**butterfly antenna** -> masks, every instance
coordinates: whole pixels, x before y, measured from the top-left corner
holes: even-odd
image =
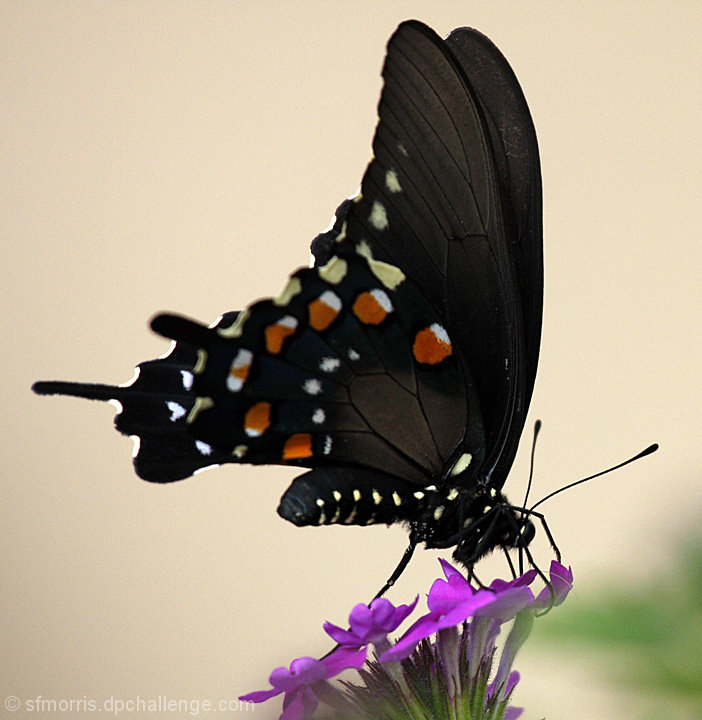
[[[530,469],[527,487],[523,504],[524,509],[527,505],[528,499],[532,485],[533,476],[534,472],[535,452],[536,445],[538,436],[542,426],[541,420],[537,419],[534,425],[534,428],[532,442],[530,464]]]
[[[530,459],[530,469],[524,501],[522,507],[526,509],[529,495],[531,490],[534,472],[535,450],[538,436],[542,426],[541,420],[537,419],[534,426]],[[521,546],[518,553],[520,574],[524,573],[524,564],[523,560],[524,554]],[[520,523],[523,522],[527,515],[526,510],[521,514]]]
[[[529,509],[529,513],[533,512],[534,508],[545,502],[545,501],[566,490],[593,479],[618,469],[649,455],[658,450],[659,446],[656,442],[636,455],[614,466],[577,481],[568,484],[550,493],[541,499]]]

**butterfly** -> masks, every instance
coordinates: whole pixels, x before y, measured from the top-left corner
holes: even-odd
[[[485,36],[469,28],[456,29],[444,40],[418,20],[401,23],[388,42],[372,159],[357,194],[341,203],[329,228],[312,241],[313,266],[294,271],[277,297],[256,302],[241,312],[226,312],[211,327],[173,314],[160,314],[150,323],[154,331],[175,341],[168,356],[139,364],[132,384],[119,386],[51,381],[34,384],[36,392],[119,402],[116,429],[136,439],[135,470],[145,481],[168,482],[183,479],[209,466],[230,463],[277,464],[307,468],[284,493],[277,513],[297,525],[405,523],[411,536],[405,563],[415,546],[454,548],[454,557],[469,568],[495,548],[526,547],[536,531],[527,513],[511,506],[501,491],[515,456],[533,390],[540,344],[543,287],[540,168],[535,130],[519,83],[503,55]]]

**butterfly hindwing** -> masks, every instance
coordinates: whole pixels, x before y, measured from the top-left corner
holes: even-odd
[[[275,462],[314,466],[335,464],[356,465],[402,477],[414,483],[428,484],[443,471],[446,459],[460,443],[467,402],[449,338],[431,306],[398,269],[353,253],[346,257],[336,256],[327,266],[295,272],[278,298],[253,304],[231,326],[210,330],[195,370],[194,392],[200,397],[188,419],[192,433],[202,441],[235,454],[238,460],[255,464]],[[162,333],[183,340],[183,320],[161,316],[153,326]]]

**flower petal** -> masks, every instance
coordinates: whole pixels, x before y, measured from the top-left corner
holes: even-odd
[[[552,560],[549,573],[551,584],[553,591],[553,605],[554,607],[563,603],[573,586],[573,573],[571,567],[566,567],[554,560]],[[550,588],[546,587],[539,595],[535,601],[534,607],[546,607],[551,606],[552,597]]]
[[[334,677],[346,669],[351,668],[358,669],[363,666],[366,659],[366,648],[357,650],[341,647],[332,652],[330,655],[320,661],[327,669],[326,679]]]

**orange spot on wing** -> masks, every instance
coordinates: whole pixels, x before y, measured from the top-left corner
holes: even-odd
[[[249,364],[245,365],[238,366],[232,366],[230,371],[230,375],[235,378],[239,379],[243,383],[247,380],[251,365]]]
[[[360,321],[366,324],[376,325],[381,323],[387,316],[387,311],[373,295],[372,293],[367,291],[360,294],[356,299],[352,308],[354,313]]]
[[[329,305],[320,298],[318,298],[308,304],[309,318],[309,323],[312,328],[317,331],[322,331],[328,328],[338,315],[339,311]]]
[[[265,336],[266,348],[269,353],[276,355],[280,353],[285,339],[290,336],[295,332],[296,327],[278,322],[265,327]]]
[[[268,402],[259,402],[252,406],[246,413],[244,421],[244,428],[247,435],[256,437],[262,434],[271,425],[270,416],[271,404]]]
[[[420,363],[433,365],[439,363],[452,354],[452,349],[451,344],[438,336],[436,332],[431,326],[422,330],[417,333],[413,347],[413,353],[416,360]]]
[[[282,456],[284,460],[299,459],[313,456],[312,447],[312,438],[310,434],[306,433],[297,433],[289,437],[285,443]]]

